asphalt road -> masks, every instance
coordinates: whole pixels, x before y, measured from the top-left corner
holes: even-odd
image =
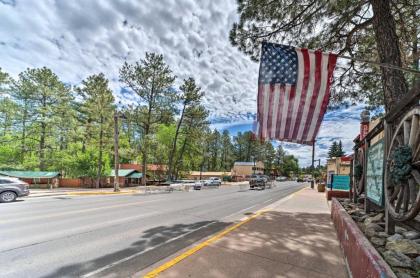
[[[83,196],[33,198],[9,204],[0,204],[0,277],[127,277],[155,263],[201,239],[217,232],[248,214],[256,211],[302,188],[305,185],[292,182],[275,183],[274,188],[261,191],[240,191],[238,186],[189,192],[178,192],[148,195]]]

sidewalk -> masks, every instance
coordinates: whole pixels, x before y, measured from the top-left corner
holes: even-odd
[[[149,277],[154,277],[155,273],[160,277],[294,277],[348,277],[343,257],[330,216],[330,211],[324,194],[308,188],[306,188],[269,206],[268,211],[247,222],[223,236],[211,242],[201,249],[195,252],[186,252],[178,256],[182,256],[186,253],[194,253],[175,264],[176,258],[166,264],[169,268],[159,273],[156,268],[151,270]]]

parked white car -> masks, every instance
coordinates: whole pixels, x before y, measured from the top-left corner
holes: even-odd
[[[217,177],[210,177],[210,178],[204,181],[204,186],[220,186],[221,184],[221,179]]]

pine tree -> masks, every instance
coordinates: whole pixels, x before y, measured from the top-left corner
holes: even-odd
[[[181,112],[180,118],[178,121],[175,134],[172,145],[172,147],[169,154],[168,173],[167,175],[169,180],[173,180],[173,172],[174,164],[173,166],[174,159],[176,152],[178,139],[179,135],[186,111],[192,107],[196,107],[196,106],[200,105],[201,98],[205,95],[201,90],[201,88],[197,86],[193,78],[190,78],[183,81],[185,82],[180,86],[180,90],[182,93],[178,98],[180,99],[182,107]]]
[[[162,55],[151,53],[146,53],[146,57],[139,62],[131,65],[126,62],[120,70],[120,81],[132,91],[138,95],[142,101],[136,109],[136,122],[141,128],[142,140],[141,145],[143,175],[146,175],[148,155],[150,150],[151,136],[157,126],[168,118],[172,118],[174,110],[174,103],[176,94],[172,87],[175,78],[169,68],[165,63]],[[144,186],[146,180],[142,179]]]
[[[338,145],[336,141],[333,141],[333,142],[329,149],[328,156],[330,158],[336,157],[337,152],[338,148]]]
[[[26,109],[30,110],[32,121],[32,132],[35,132],[38,139],[38,166],[40,170],[46,170],[53,157],[53,152],[46,153],[47,148],[51,149],[54,145],[56,141],[55,132],[61,122],[61,117],[60,112],[70,109],[70,104],[73,98],[70,92],[69,87],[59,80],[58,76],[49,69],[45,67],[38,69],[29,69],[22,73],[20,77],[23,81],[23,86],[22,95],[25,100]]]
[[[112,133],[113,127],[112,123],[115,106],[114,105],[114,98],[108,85],[108,81],[102,73],[88,77],[82,81],[82,86],[78,90],[79,93],[83,100],[81,111],[85,115],[86,123],[86,127],[88,131],[93,133],[94,142],[91,143],[97,144],[98,157],[97,155],[96,187],[100,188],[100,179],[104,174],[104,156],[110,156],[109,152],[111,144]]]

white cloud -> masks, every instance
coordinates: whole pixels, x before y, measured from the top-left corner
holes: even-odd
[[[146,51],[161,52],[173,71],[179,78],[177,85],[185,78],[191,76],[195,77],[206,93],[205,104],[211,111],[211,116],[215,118],[237,113],[256,112],[255,98],[258,66],[229,44],[228,33],[236,17],[236,3],[219,0],[193,1],[194,0],[130,1],[37,1],[21,0],[14,5],[4,4],[12,1],[0,2],[0,22],[3,27],[0,31],[0,66],[14,75],[29,67],[51,67],[65,82],[76,83],[90,74],[104,72],[109,79],[114,80],[111,85],[116,95],[121,90],[118,81],[118,70],[124,61],[133,62],[143,58]],[[231,99],[234,95],[236,102]]]
[[[28,67],[48,67],[58,74],[64,82],[77,84],[88,75],[103,72],[110,80],[110,84],[118,100],[125,102],[135,101],[136,97],[120,93],[121,87],[118,81],[118,71],[124,61],[133,62],[143,58],[146,51],[164,53],[165,60],[178,78],[176,86],[184,79],[192,75],[206,93],[204,103],[211,113],[210,117],[214,122],[213,126],[221,129],[225,128],[242,129],[248,125],[251,130],[252,118],[256,111],[256,100],[258,65],[229,44],[228,35],[231,26],[238,18],[235,1],[213,0],[162,0],[90,1],[80,0],[64,1],[0,0],[0,67],[15,76]],[[346,151],[350,151],[352,139],[358,131],[358,122],[354,115],[358,108],[330,112],[322,125],[319,137],[317,154],[325,158],[327,147],[334,138],[343,140]],[[294,146],[286,144],[285,149],[299,157],[303,165],[310,163],[310,147]],[[353,117],[343,122],[336,121],[349,114]]]

